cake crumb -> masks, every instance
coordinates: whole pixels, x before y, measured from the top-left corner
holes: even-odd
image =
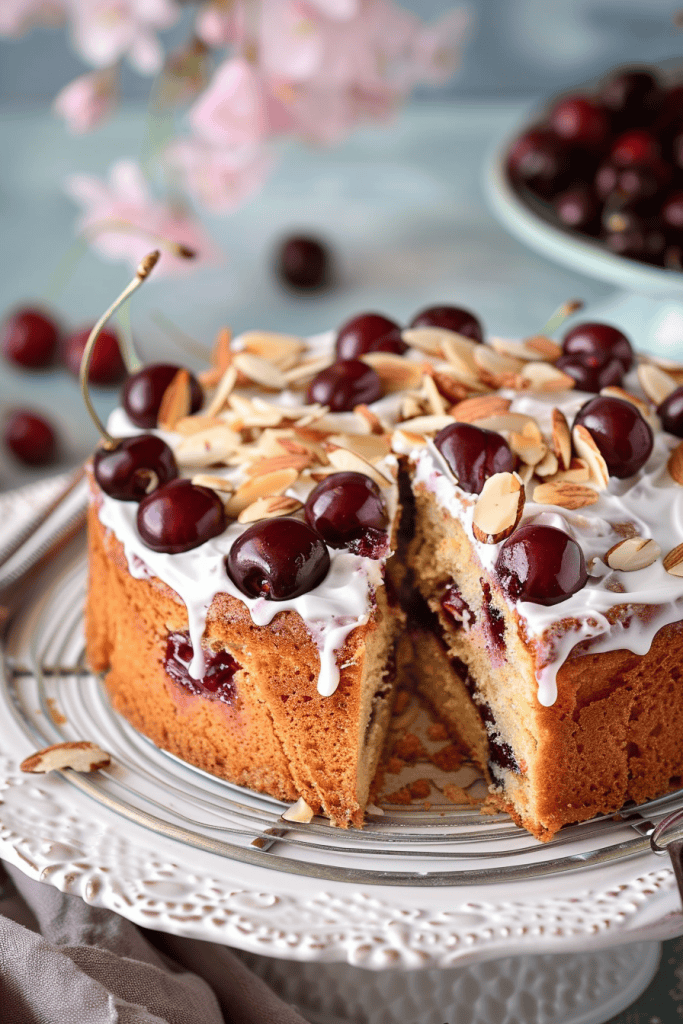
[[[419,738],[414,733],[406,733],[403,737],[396,741],[393,750],[393,755],[407,761],[414,761],[426,757],[426,752]]]
[[[445,797],[452,803],[458,805],[475,804],[479,801],[474,800],[464,788],[451,783],[449,783],[443,786],[442,791]]]
[[[431,755],[432,762],[439,768],[444,771],[453,771],[462,764],[463,758],[463,751],[455,744],[451,743],[446,746],[441,748]]]
[[[400,789],[386,795],[385,799],[388,803],[397,804],[409,804],[412,802],[412,798],[409,786],[405,786]]]
[[[425,798],[429,796],[431,792],[431,785],[428,779],[422,778],[415,781],[409,784],[411,796],[415,799]]]
[[[401,690],[397,695],[392,715],[397,716],[403,713],[410,702],[411,694],[405,690]]]
[[[432,805],[431,801],[424,801],[423,806],[423,810],[427,811],[431,810],[432,806]]]
[[[386,766],[386,771],[392,774],[399,774],[405,766],[405,762],[397,757],[393,756],[388,759]]]
[[[427,732],[429,738],[435,741],[445,741],[449,739],[449,735],[445,726],[441,723],[433,723],[428,727]]]
[[[50,717],[55,725],[62,725],[66,724],[68,720],[61,712],[58,708],[57,705],[56,699],[48,697],[46,702],[48,706]]]

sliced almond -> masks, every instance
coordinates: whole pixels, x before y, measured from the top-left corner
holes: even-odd
[[[424,328],[411,328],[403,330],[401,336],[403,341],[408,345],[430,355],[439,357],[442,353],[442,345],[444,332],[437,328],[422,327]]]
[[[224,425],[223,421],[217,417],[202,415],[191,415],[181,419],[176,423],[175,432],[188,436],[195,434],[210,428]]]
[[[385,476],[369,462],[356,453],[341,447],[331,447],[327,452],[330,463],[337,471],[344,471],[359,472],[365,474],[381,487],[386,487],[393,482]]]
[[[251,381],[269,390],[279,391],[287,387],[287,381],[281,370],[273,363],[266,359],[247,352],[238,352],[233,357],[233,365]]]
[[[552,435],[553,449],[558,461],[558,467],[562,470],[566,470],[570,467],[572,452],[572,445],[570,429],[566,418],[563,412],[559,408],[554,408],[552,412]]]
[[[197,376],[201,385],[208,388],[216,387],[224,375],[232,359],[231,345],[232,333],[229,328],[225,327],[218,332],[212,351],[212,364],[211,369],[202,372]]]
[[[78,772],[90,772],[109,767],[112,758],[96,744],[88,741],[69,741],[60,743],[41,749],[24,760],[20,766],[21,771],[29,773],[44,773],[54,770],[60,770],[68,768]]]
[[[484,418],[503,414],[509,411],[511,404],[510,400],[497,395],[482,395],[469,398],[459,402],[451,408],[450,413],[457,421],[472,423]]]
[[[237,382],[238,374],[238,370],[235,365],[231,365],[226,370],[218,385],[215,393],[204,414],[208,417],[216,416],[224,407]]]
[[[544,361],[555,362],[562,354],[562,348],[558,344],[548,337],[544,335],[535,335],[524,340],[524,344],[527,350],[536,353],[535,359],[541,358]]]
[[[201,486],[206,487],[223,494],[231,494],[234,490],[234,484],[226,478],[217,475],[207,474],[197,474],[192,477],[192,483],[197,486]]]
[[[442,331],[441,351],[444,358],[458,373],[475,381],[478,376],[477,365],[474,360],[474,351],[478,344],[463,336],[447,331]]]
[[[268,361],[284,371],[289,369],[295,365],[300,355],[306,351],[307,345],[300,337],[264,331],[248,331],[241,335],[239,339],[245,351]]]
[[[412,394],[407,394],[402,400],[400,410],[400,418],[404,420],[413,419],[426,413],[426,404],[422,398]]]
[[[567,470],[558,470],[553,479],[557,482],[565,481],[575,483],[588,483],[590,479],[590,472],[588,466],[584,460],[579,458],[573,458]]]
[[[576,509],[589,506],[597,502],[599,497],[597,491],[590,487],[565,481],[559,482],[552,482],[542,483],[536,487],[533,494],[533,501],[539,504],[546,504],[558,506],[567,509]]]
[[[512,339],[501,337],[491,337],[488,342],[494,350],[500,354],[508,357],[523,361],[539,360],[539,351],[528,348],[526,342],[518,339]]]
[[[521,462],[516,471],[522,481],[525,486],[530,482],[534,475],[534,467]]]
[[[670,551],[663,559],[663,565],[666,571],[670,574],[679,577],[683,577],[683,542]]]
[[[297,801],[283,812],[282,818],[288,821],[308,824],[314,816],[314,812],[302,796]]]
[[[598,489],[603,490],[607,488],[609,481],[609,474],[606,463],[592,436],[584,426],[579,424],[572,430],[572,437],[574,448],[578,457],[582,459],[588,466],[591,481]]]
[[[641,538],[636,536],[622,540],[609,549],[604,557],[605,563],[612,569],[623,571],[635,571],[645,568],[654,563],[661,554],[661,548],[654,540]]]
[[[528,423],[535,423],[532,417],[525,414],[513,412],[508,412],[485,417],[477,421],[477,426],[481,428],[490,430],[505,434],[514,431],[522,434]]]
[[[191,468],[199,468],[222,463],[232,453],[236,450],[241,443],[241,437],[224,424],[185,437],[174,449],[175,458],[183,466]]]
[[[473,358],[478,371],[482,372],[499,386],[512,381],[517,373],[521,371],[524,363],[517,359],[502,355],[489,346],[480,344],[475,346],[473,353]]]
[[[389,434],[377,435],[337,434],[330,436],[324,446],[326,451],[329,444],[349,449],[373,464],[387,456],[391,450]]]
[[[456,421],[452,416],[448,415],[442,416],[421,416],[403,421],[400,425],[401,429],[419,433],[430,434],[434,434]]]
[[[538,424],[534,419],[530,419],[524,426],[522,430],[522,435],[527,438],[531,439],[540,444],[541,443],[545,444],[545,440]]]
[[[157,418],[157,424],[160,429],[173,431],[178,421],[183,418],[187,417],[190,411],[191,403],[190,374],[186,369],[180,369],[175,374],[162,396]]]
[[[291,515],[303,507],[302,503],[297,499],[284,495],[277,495],[258,499],[240,512],[237,518],[239,522],[243,524],[255,522],[261,520]]]
[[[225,506],[228,515],[236,518],[242,511],[258,499],[281,494],[294,484],[299,475],[297,470],[289,468],[281,470],[249,479],[238,488]]]
[[[437,387],[431,375],[425,374],[422,381],[422,390],[431,413],[437,416],[446,414],[446,404]]]
[[[511,432],[508,437],[508,443],[512,451],[519,456],[522,461],[528,465],[535,466],[544,458],[548,451],[547,447],[543,441],[539,441],[535,438],[526,436],[517,432]]]
[[[320,372],[330,366],[334,361],[331,356],[320,356],[304,361],[300,362],[294,367],[283,374],[287,385],[294,387],[304,385]]]
[[[641,363],[638,367],[637,373],[639,382],[646,395],[657,408],[678,386],[675,379],[663,369],[651,363]]]
[[[420,448],[426,446],[427,442],[426,436],[417,432],[404,430],[399,428],[394,431],[391,436],[392,450],[400,454],[409,452],[414,448]]]
[[[525,500],[525,489],[518,474],[504,472],[495,474],[487,479],[475,505],[472,525],[475,538],[484,544],[496,544],[503,540],[513,532],[519,521],[523,512]]]
[[[370,432],[374,434],[382,434],[386,432],[386,427],[374,411],[364,404],[355,405],[353,412],[369,427]]]
[[[373,368],[380,378],[385,389],[390,392],[417,387],[421,384],[424,370],[422,366],[394,353],[386,352],[370,352],[360,357],[363,361]]]
[[[667,470],[674,481],[678,484],[683,486],[683,441],[681,441],[671,453],[667,463]]]
[[[515,385],[518,389],[543,392],[551,392],[572,389],[575,385],[574,379],[551,364],[539,361],[526,363],[516,378]]]
[[[447,403],[455,404],[465,399],[468,395],[471,389],[451,374],[446,372],[435,371],[432,376],[440,394],[443,396]]]
[[[611,386],[601,389],[600,394],[602,396],[618,398],[635,406],[644,418],[649,419],[652,415],[651,407],[641,399],[624,389],[616,386]]]
[[[537,476],[545,478],[550,477],[554,477],[558,470],[558,459],[554,452],[547,450],[545,456],[535,465],[534,470]]]
[[[242,427],[253,427],[257,428],[276,427],[285,419],[285,410],[264,402],[257,404],[257,400],[251,400],[233,392],[228,397],[228,402],[231,408],[236,414]]]
[[[246,470],[247,476],[251,478],[273,473],[285,469],[294,469],[298,473],[312,465],[314,460],[312,458],[310,452],[303,454],[285,454],[274,457],[259,459],[251,463]]]

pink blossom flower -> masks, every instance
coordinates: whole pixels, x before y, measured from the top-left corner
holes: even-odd
[[[196,135],[216,146],[238,147],[256,145],[273,135],[291,127],[292,122],[282,102],[274,95],[268,83],[248,61],[242,58],[234,58],[226,61],[220,66],[208,88],[199,98],[189,112],[190,123]]]
[[[92,175],[72,175],[66,182],[67,191],[83,210],[76,229],[107,259],[128,261],[135,268],[146,253],[158,247],[162,254],[156,273],[181,274],[190,272],[200,265],[213,265],[222,261],[222,255],[199,225],[185,211],[153,199],[139,165],[130,160],[121,160],[111,167],[108,183]],[[178,247],[184,247],[196,254],[194,259],[182,258]]]
[[[161,69],[163,62],[163,51],[155,32],[171,27],[178,19],[181,11],[174,0],[68,0],[72,9],[72,39],[75,47],[84,60],[96,67],[106,67],[126,56],[135,69],[144,74],[155,74]]]
[[[222,48],[232,45],[240,47],[244,41],[246,28],[245,10],[243,4],[226,5],[219,3],[206,3],[198,13],[195,22],[195,34],[208,46],[214,48]]]
[[[320,70],[324,50],[326,25],[317,12],[299,0],[261,0],[261,11],[259,41],[259,58],[260,64],[268,76],[280,77],[293,82],[306,81]]]
[[[184,184],[192,197],[210,211],[221,214],[234,210],[263,185],[272,167],[273,159],[263,148],[242,147],[235,149],[216,148],[202,140],[192,138],[179,140],[171,145],[166,154],[169,164],[182,175]]]
[[[94,129],[110,116],[116,104],[116,81],[114,73],[108,69],[102,72],[94,72],[78,77],[66,86],[55,98],[53,105],[54,112],[64,118],[70,131],[76,135],[86,133]]]
[[[0,35],[16,36],[20,35],[35,25],[42,24],[58,24],[64,19],[66,0],[0,0]]]
[[[457,8],[447,13],[433,25],[423,27],[416,38],[414,50],[419,78],[436,84],[446,82],[452,77],[460,62],[462,50],[467,40],[471,25],[470,12],[465,8]]]
[[[308,5],[315,8],[319,13],[326,17],[336,20],[346,20],[355,17],[358,13],[362,0],[307,0]]]

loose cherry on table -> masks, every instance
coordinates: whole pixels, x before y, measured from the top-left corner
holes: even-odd
[[[578,358],[588,366],[596,368],[603,367],[613,359],[620,360],[625,374],[633,365],[633,349],[627,337],[619,330],[611,325],[593,322],[586,322],[575,325],[565,334],[562,345],[563,354]]]
[[[294,236],[282,241],[276,256],[276,270],[278,275],[285,283],[293,288],[304,291],[319,289],[327,282],[330,270],[330,256],[327,247],[316,238],[305,236]]]
[[[206,487],[194,485],[189,479],[174,479],[145,497],[139,505],[137,516],[138,531],[144,544],[154,551],[172,554],[184,552],[197,547],[223,532],[228,524],[223,502],[217,493]]]
[[[251,598],[263,597],[269,600],[281,601],[292,599],[310,591],[320,584],[329,571],[330,557],[326,546],[319,534],[303,521],[288,517],[259,521],[247,529],[234,543],[226,559],[226,569],[229,577],[242,593]]]
[[[658,406],[657,413],[660,418],[662,424],[662,428],[667,432],[679,437],[683,437],[683,387],[678,387]]]
[[[366,475],[356,472],[333,473],[320,483],[310,494],[305,505],[305,515],[308,523],[330,547],[339,548],[348,546],[353,542],[362,540],[368,536],[374,541],[379,532],[384,533],[388,520],[386,507],[378,485]]]
[[[357,404],[370,404],[382,397],[383,390],[380,378],[374,369],[357,358],[339,361],[318,373],[309,386],[307,394],[309,402],[328,406],[332,412],[351,411]]]
[[[465,423],[453,423],[442,429],[436,436],[434,442],[456,477],[459,487],[466,492],[480,494],[487,478],[501,472],[512,472],[515,464],[514,457],[506,441],[500,434]]]
[[[396,322],[380,314],[374,313],[363,313],[352,318],[342,325],[337,334],[336,353],[339,360],[353,360],[364,354],[375,351],[386,351],[402,355],[408,347],[401,339],[401,328]]]
[[[103,329],[100,333],[94,346],[90,362],[88,379],[89,383],[102,386],[111,386],[119,384],[126,375],[126,368],[121,354],[118,336],[113,330]],[[86,328],[68,335],[62,344],[62,358],[68,370],[78,377],[84,349],[92,328]]]
[[[561,603],[583,588],[587,581],[587,571],[583,551],[577,542],[562,530],[549,526],[531,524],[518,528],[504,543],[497,557],[495,572],[504,590],[512,600],[529,602],[549,606]]]
[[[44,417],[28,410],[16,409],[9,414],[4,425],[4,440],[6,445],[17,459],[26,465],[37,466],[47,465],[54,460],[57,449],[57,438],[54,429]]]
[[[93,462],[95,479],[104,492],[115,499],[125,501],[140,501],[159,487],[177,478],[178,468],[172,450],[160,437],[150,434],[143,434],[117,439],[114,448],[99,448],[95,453]]]
[[[448,306],[435,306],[424,309],[414,317],[410,325],[411,328],[430,327],[441,328],[455,332],[478,342],[483,342],[483,329],[479,320],[469,311],[460,307]]]
[[[609,120],[602,107],[587,97],[577,95],[564,98],[554,105],[550,112],[548,120],[551,127],[565,143],[596,150],[603,144],[609,134]]]
[[[0,338],[0,347],[6,359],[24,368],[33,369],[46,367],[52,362],[58,342],[58,328],[54,321],[38,309],[24,308],[16,311],[5,321]]]
[[[653,449],[653,434],[652,430],[637,408],[631,403],[614,397],[598,396],[582,406],[575,418],[573,426],[582,425],[588,430],[605,460],[610,475],[619,478],[625,478],[633,475],[645,464]]]
[[[181,367],[171,364],[150,364],[128,377],[123,388],[123,406],[129,418],[136,426],[147,429],[156,427],[158,413],[164,393],[178,371]],[[202,390],[196,378],[191,373],[190,377],[191,399],[191,413],[197,412],[201,407],[203,400]]]
[[[237,695],[234,677],[241,667],[227,651],[223,650],[215,652],[208,650],[204,651],[205,671],[201,679],[195,679],[188,673],[193,656],[193,650],[188,632],[171,632],[168,638],[164,661],[164,668],[170,678],[194,694],[211,697],[227,704],[233,704]]]

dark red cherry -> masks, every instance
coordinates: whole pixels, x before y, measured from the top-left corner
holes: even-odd
[[[320,240],[307,236],[296,236],[283,240],[276,256],[276,271],[281,280],[291,287],[301,290],[317,290],[327,283],[330,269],[330,255],[326,246]]]
[[[649,70],[633,68],[612,73],[602,86],[599,97],[601,103],[611,117],[616,126],[631,124],[644,124],[652,117],[660,98],[660,91],[658,81]]]
[[[289,600],[312,590],[326,577],[330,566],[330,557],[322,538],[308,524],[298,519],[284,517],[276,519],[260,521],[248,528],[234,543],[226,559],[226,567],[229,577],[242,593],[252,598],[262,597],[275,601]]]
[[[659,228],[642,223],[635,225],[630,225],[622,230],[606,232],[603,236],[604,243],[610,251],[621,257],[657,265],[663,265],[667,244],[666,236]]]
[[[128,377],[123,387],[122,404],[130,420],[142,429],[150,429],[156,427],[158,413],[164,393],[178,371],[181,367],[170,364],[150,364]],[[197,412],[201,407],[203,400],[202,390],[196,378],[190,373],[191,401],[191,413]]]
[[[625,478],[633,475],[645,464],[653,449],[653,431],[634,405],[618,398],[599,396],[583,405],[575,417],[573,426],[581,424],[589,431],[604,459],[610,474],[618,478]]]
[[[465,423],[453,423],[442,429],[436,436],[434,442],[456,477],[459,488],[470,493],[480,493],[487,478],[499,472],[512,472],[515,464],[514,457],[507,443],[500,434]]]
[[[562,140],[569,144],[591,149],[596,149],[603,144],[609,133],[609,120],[603,109],[589,98],[582,96],[570,96],[556,103],[551,110],[548,118],[550,126]]]
[[[683,387],[678,387],[658,406],[657,413],[662,423],[662,427],[665,431],[678,437],[683,437]]]
[[[121,353],[117,334],[113,330],[105,329],[100,332],[95,344],[90,363],[88,380],[92,385],[111,386],[119,384],[126,374],[126,370]],[[65,366],[78,378],[82,357],[91,329],[85,328],[67,336],[62,345],[62,356]]]
[[[635,165],[654,163],[659,159],[661,152],[661,147],[652,134],[644,129],[631,129],[617,137],[610,150],[610,158],[614,164],[621,167]]]
[[[391,351],[401,355],[408,348],[401,339],[401,329],[397,323],[379,314],[373,313],[358,314],[341,326],[337,334],[336,351],[339,360],[351,360],[372,351]]]
[[[653,126],[653,131],[660,137],[669,138],[673,135],[678,134],[683,128],[683,85],[679,84],[672,87],[663,94],[661,100]]]
[[[662,207],[661,216],[664,223],[668,228],[672,228],[679,232],[683,227],[683,191],[679,191],[670,195],[666,200]]]
[[[121,501],[140,501],[159,487],[178,477],[178,469],[172,450],[160,437],[149,433],[116,440],[115,448],[98,448],[93,459],[95,479],[106,494]]]
[[[145,545],[155,551],[172,554],[180,553],[197,547],[223,532],[228,524],[223,503],[218,494],[209,488],[192,484],[189,479],[174,479],[145,497],[139,505],[137,516],[138,531]]]
[[[505,541],[499,553],[495,566],[496,575],[511,600],[524,601],[547,606],[554,605],[566,600],[584,587],[587,581],[586,565],[582,549],[576,541],[563,531],[553,527],[530,524],[519,528]]]
[[[569,177],[567,155],[567,149],[555,134],[545,128],[532,128],[515,141],[508,152],[507,163],[508,172],[513,182],[518,185],[523,185],[544,198],[555,194],[568,184]]]
[[[607,363],[599,367],[591,366],[582,360],[580,356],[568,355],[563,355],[556,362],[556,367],[574,378],[576,389],[588,392],[599,393],[603,388],[611,386],[621,386],[623,382],[624,370],[622,362],[616,358],[609,359]]]
[[[6,445],[17,459],[26,465],[39,466],[48,464],[54,460],[57,448],[57,439],[54,429],[47,420],[38,414],[28,410],[17,409],[9,413],[4,426],[4,440]]]
[[[6,359],[22,367],[32,369],[45,367],[51,363],[54,356],[58,340],[58,329],[55,322],[38,309],[27,308],[16,311],[5,321],[0,338],[0,346]]]
[[[204,650],[205,670],[202,679],[194,679],[188,671],[193,658],[193,651],[188,631],[169,633],[164,661],[164,669],[173,680],[195,694],[219,700],[230,705],[234,703],[237,693],[234,677],[241,667],[227,650],[216,651]]]
[[[415,316],[410,324],[410,328],[431,327],[440,328],[453,331],[478,342],[483,342],[483,329],[479,320],[470,312],[463,308],[445,305],[426,308]]]
[[[575,186],[563,192],[554,198],[553,204],[559,220],[567,228],[586,233],[594,234],[598,230],[600,221],[599,216],[600,206],[593,190],[589,185],[584,184]]]
[[[599,198],[613,206],[619,206],[627,203],[649,204],[670,181],[672,176],[671,168],[662,161],[646,165],[634,165],[618,167],[609,160],[598,168],[595,178],[595,188]]]
[[[318,373],[309,386],[308,391],[308,402],[329,406],[332,412],[351,411],[357,404],[370,404],[382,397],[383,391],[381,381],[375,370],[361,360],[351,359],[339,361]]]
[[[595,367],[603,366],[613,358],[619,359],[626,373],[633,364],[633,350],[627,337],[618,329],[610,325],[593,322],[585,322],[574,326],[565,334],[562,345],[563,353],[577,357],[588,366]]]
[[[378,485],[366,475],[356,472],[343,472],[330,475],[311,492],[305,504],[306,521],[323,539],[330,547],[339,548],[348,546],[350,542],[361,540],[368,531],[385,531],[388,520],[386,507]]]

